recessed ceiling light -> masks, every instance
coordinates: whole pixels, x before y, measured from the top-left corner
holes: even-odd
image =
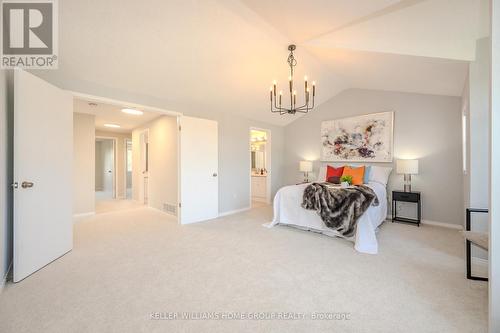
[[[142,111],[128,108],[125,108],[121,110],[124,114],[125,113],[133,115],[142,115],[143,113]]]
[[[122,126],[115,124],[104,124],[105,127],[112,128],[119,128]]]

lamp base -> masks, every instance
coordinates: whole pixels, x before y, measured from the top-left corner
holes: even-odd
[[[404,174],[404,192],[411,192],[411,174]]]
[[[308,183],[309,182],[308,173],[309,172],[304,172],[304,183]]]

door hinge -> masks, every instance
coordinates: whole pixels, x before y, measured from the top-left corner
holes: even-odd
[[[179,124],[179,131],[181,131],[181,126]]]
[[[181,203],[179,203],[179,208],[181,208]]]

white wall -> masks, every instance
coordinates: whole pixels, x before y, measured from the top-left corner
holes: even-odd
[[[94,186],[95,170],[94,166],[95,154],[95,116],[87,114],[74,113],[73,122],[73,140],[74,144],[73,167],[74,188],[73,191],[73,214],[78,214],[91,213],[95,211],[95,199]]]
[[[12,73],[5,70],[0,70],[0,289],[1,291],[8,270],[12,261],[12,235],[13,231],[12,212],[12,191],[10,185],[12,182],[12,160],[13,118],[13,114]]]
[[[489,144],[489,102],[490,96],[489,92],[490,78],[490,38],[485,38],[477,41],[476,60],[470,63],[469,70],[469,113],[468,117],[469,131],[468,140],[469,154],[468,169],[469,195],[468,200],[470,207],[477,208],[488,208],[489,200],[489,196],[487,184],[489,184],[489,168],[488,164]]]
[[[392,165],[394,169],[388,185],[389,196],[393,189],[402,190],[403,176],[395,174],[395,159],[400,158],[418,158],[420,174],[412,177],[412,189],[422,191],[423,219],[427,220],[461,225],[463,221],[463,190],[461,136],[461,98],[372,90],[351,89],[343,92],[320,106],[312,112],[288,125],[285,132],[286,150],[286,167],[287,171],[286,182],[292,184],[302,179],[302,175],[299,171],[299,161],[304,159],[315,160],[316,175],[320,164],[320,131],[321,121],[385,111],[395,111],[394,128],[394,163],[390,164],[381,163],[377,165]]]
[[[489,92],[490,78],[490,38],[484,38],[477,41],[476,58],[469,66],[468,80],[465,86],[464,93],[462,100],[462,107],[467,117],[467,169],[464,178],[464,204],[466,208],[489,208],[489,167],[488,163],[489,157],[489,126],[490,122],[489,115],[490,96]],[[487,232],[488,228],[488,215],[481,213],[475,213],[471,214],[472,228],[475,231]],[[483,259],[487,259],[487,252],[479,248],[473,246],[472,253],[472,257],[478,257]]]
[[[172,102],[167,99],[161,99],[151,96],[140,94],[82,81],[70,76],[63,76],[52,75],[51,71],[33,73],[52,83],[69,90],[91,95],[152,106],[162,109],[180,112],[187,116],[206,118],[218,121],[219,139],[219,213],[227,212],[248,207],[249,199],[249,181],[241,181],[249,178],[248,169],[250,162],[250,155],[248,151],[249,128],[253,127],[270,129],[272,133],[272,164],[269,170],[272,171],[272,195],[283,185],[284,165],[284,128],[253,120],[240,116],[220,112],[216,109],[211,110],[210,116],[201,113],[196,106],[187,106],[172,108]]]
[[[140,185],[143,181],[140,163],[140,134],[144,129],[149,129],[149,162],[148,175],[149,193],[148,202],[149,206],[158,209],[163,210],[163,204],[169,204],[178,205],[178,160],[177,156],[178,152],[178,133],[177,118],[169,116],[162,116],[145,125],[133,130],[132,134],[133,164],[133,196],[134,200],[142,201],[140,197]]]
[[[489,131],[491,136],[490,157],[491,185],[496,184],[490,187],[490,205],[491,209],[490,218],[490,236],[489,259],[489,332],[500,332],[500,185],[500,176],[499,172],[500,168],[500,0],[491,0],[492,8],[491,57],[492,61],[490,91],[491,95],[490,106],[491,123]]]
[[[273,199],[278,189],[284,185],[283,181],[285,172],[284,163],[284,152],[285,148],[284,127],[275,126],[241,117],[223,113],[214,112],[210,119],[218,121],[219,137],[219,213],[223,213],[245,208],[249,208],[250,196],[250,175],[249,171],[250,165],[250,127],[259,128],[271,131],[271,164],[266,166],[270,173],[271,181],[271,194]],[[188,114],[191,116],[198,116],[195,112]]]
[[[132,137],[130,133],[122,133],[103,131],[95,131],[96,136],[116,138],[116,163],[115,167],[116,179],[117,195],[117,199],[125,199],[126,195],[126,179],[125,181],[126,174],[125,148],[126,149],[125,143],[125,139],[131,139]]]

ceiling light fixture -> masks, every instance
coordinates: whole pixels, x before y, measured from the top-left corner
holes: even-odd
[[[115,124],[104,124],[105,127],[112,128],[119,128],[122,126]]]
[[[134,115],[143,115],[143,112],[139,110],[127,108],[125,108],[121,110],[124,113]]]
[[[286,114],[307,113],[314,108],[315,93],[316,87],[315,81],[312,82],[312,92],[308,84],[308,79],[306,75],[304,78],[304,85],[305,103],[301,106],[297,107],[297,90],[294,90],[294,67],[298,64],[293,53],[297,46],[292,44],[287,47],[290,52],[287,61],[290,67],[289,86],[289,90],[290,108],[282,107],[282,101],[283,93],[281,90],[277,98],[277,81],[275,80],[270,90],[271,112],[280,114],[281,115]]]

